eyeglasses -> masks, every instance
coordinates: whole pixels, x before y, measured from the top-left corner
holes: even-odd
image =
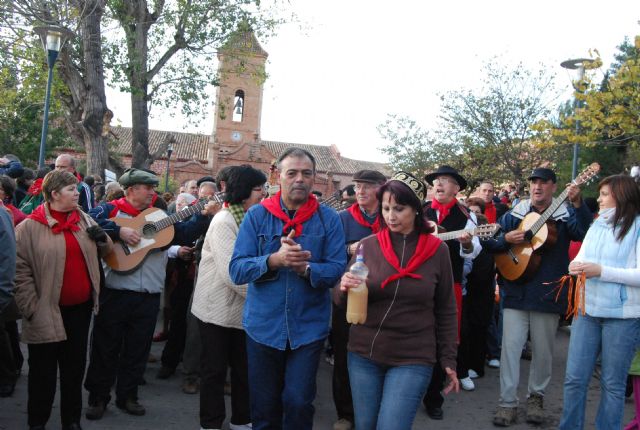
[[[449,183],[451,183],[457,185],[457,183],[453,178],[445,177],[439,177],[441,178],[437,178],[432,181],[433,185],[445,185]]]

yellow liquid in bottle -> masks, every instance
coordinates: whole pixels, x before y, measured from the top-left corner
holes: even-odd
[[[364,280],[357,288],[351,288],[348,292],[346,316],[347,322],[354,324],[363,324],[366,320],[367,315],[368,293],[368,289]]]

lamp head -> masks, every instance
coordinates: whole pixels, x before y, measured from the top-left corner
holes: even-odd
[[[46,54],[50,51],[59,52],[67,40],[74,36],[73,32],[63,27],[54,25],[52,26],[40,26],[34,27],[33,31],[38,34],[42,42]]]

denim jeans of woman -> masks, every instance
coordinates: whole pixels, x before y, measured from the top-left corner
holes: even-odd
[[[419,364],[412,365],[390,366],[380,364],[354,353],[348,352],[348,364],[352,393],[355,417],[355,428],[359,430],[410,430],[418,408],[429,384],[433,367]]]
[[[559,428],[563,430],[584,429],[586,398],[589,384],[598,355],[601,354],[600,401],[596,417],[595,427],[599,430],[621,429],[624,410],[624,400],[627,374],[633,357],[640,334],[640,319],[597,318],[582,314],[572,322],[569,349],[564,387],[563,413]]]

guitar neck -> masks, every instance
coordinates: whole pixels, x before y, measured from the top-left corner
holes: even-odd
[[[552,203],[543,213],[540,217],[531,227],[531,231],[534,236],[544,225],[547,221],[556,211],[564,202],[567,198],[569,190],[567,187],[557,198],[554,198]]]
[[[164,229],[174,224],[190,217],[195,214],[199,213],[203,210],[207,203],[211,201],[218,203],[222,203],[223,199],[223,194],[220,193],[215,195],[209,200],[202,200],[193,205],[188,206],[181,210],[160,220],[153,223],[157,231]]]
[[[459,235],[463,233],[470,233],[474,236],[476,232],[476,228],[469,228],[467,229],[457,230],[455,231],[447,232],[436,234],[437,235],[435,236],[444,241],[450,240],[458,238]]]

